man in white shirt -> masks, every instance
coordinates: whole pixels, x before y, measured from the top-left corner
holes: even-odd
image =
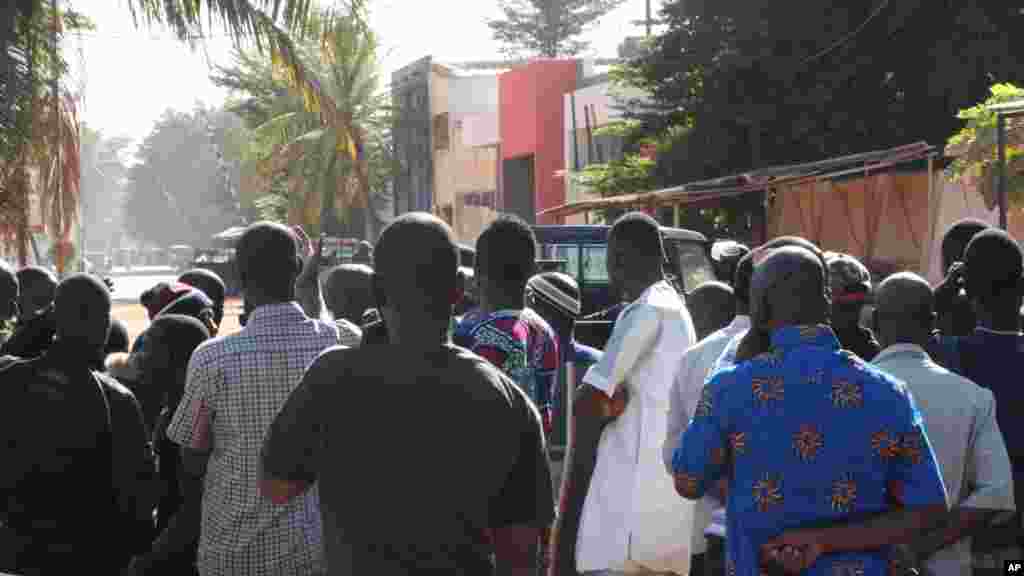
[[[613,289],[621,293],[624,301],[632,301],[620,314],[601,361],[588,370],[580,397],[580,414],[589,413],[609,421],[601,433],[594,472],[586,496],[577,540],[576,569],[584,574],[659,573],[688,574],[690,561],[690,531],[692,527],[692,504],[677,497],[671,476],[664,471],[660,451],[666,431],[670,391],[681,352],[696,342],[692,319],[678,292],[663,278],[664,251],[659,226],[651,217],[641,213],[630,213],[617,220],[609,234],[606,266]]]
[[[668,472],[672,474],[672,457],[699,401],[704,384],[727,346],[734,337],[744,335],[750,327],[749,304],[750,282],[753,269],[752,260],[749,254],[741,259],[736,269],[734,283],[735,317],[729,325],[709,335],[683,354],[672,388],[666,436],[662,449],[663,464]],[[705,531],[711,522],[712,511],[723,506],[714,496],[707,495],[695,505],[691,545],[692,563],[691,573],[697,576],[705,574],[722,574],[724,567],[724,549],[718,547],[711,553],[706,554]]]
[[[971,574],[971,534],[986,526],[998,511],[1014,510],[1011,466],[1003,438],[996,420],[995,401],[992,392],[937,365],[924,350],[934,323],[934,295],[927,281],[913,273],[901,273],[888,277],[877,289],[874,322],[883,349],[874,360],[874,365],[907,383],[920,410],[947,489],[948,504],[951,509],[946,527],[924,535],[909,547],[918,560],[927,560],[929,569],[934,576],[967,576]]]

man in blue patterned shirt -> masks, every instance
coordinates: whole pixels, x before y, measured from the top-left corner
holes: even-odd
[[[791,570],[813,575],[837,574],[865,576],[888,574],[888,543],[902,543],[946,508],[945,490],[919,415],[904,385],[841,349],[833,332],[824,324],[829,304],[823,267],[815,255],[801,247],[777,248],[756,267],[750,291],[754,330],[771,331],[771,351],[719,372],[708,382],[673,460],[676,488],[685,499],[698,499],[722,478],[727,478],[727,575],[757,576],[761,571],[763,557],[775,560]],[[778,548],[764,547],[781,533],[824,524],[834,525],[829,531],[796,531]],[[895,516],[885,514],[904,507],[909,513]],[[868,522],[844,527],[844,521]]]

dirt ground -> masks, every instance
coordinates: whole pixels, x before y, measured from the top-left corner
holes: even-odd
[[[145,308],[136,303],[114,304],[112,312],[113,317],[125,323],[127,328],[130,343],[134,340],[149,324]],[[242,311],[242,301],[237,298],[229,298],[225,303],[225,314],[221,325],[219,335],[234,333],[240,329],[238,318]]]

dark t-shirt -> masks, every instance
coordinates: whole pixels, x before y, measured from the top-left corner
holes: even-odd
[[[327,563],[332,574],[491,574],[490,548],[486,536],[488,529],[516,525],[547,527],[554,518],[554,501],[538,409],[513,382],[480,357],[454,346],[439,348],[434,352],[405,353],[400,347],[385,344],[354,349],[330,349],[317,358],[271,427],[263,452],[264,477],[319,483]]]

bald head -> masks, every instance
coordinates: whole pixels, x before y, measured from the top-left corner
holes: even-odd
[[[4,261],[0,259],[0,321],[7,320],[13,317],[17,314],[17,302],[19,295],[19,283],[16,275],[13,269]]]
[[[325,284],[325,304],[335,318],[342,318],[359,325],[364,312],[375,305],[373,298],[372,287],[373,269],[364,264],[345,264],[333,268],[328,274]]]
[[[111,298],[107,288],[101,280],[90,275],[76,274],[67,278],[57,286],[55,302],[55,316],[58,340],[80,349],[84,353],[99,353],[105,348],[110,324]]]
[[[451,230],[444,222],[429,213],[413,212],[402,215],[395,220],[382,232],[374,253],[374,284],[375,298],[379,306],[400,314],[421,317],[425,314],[434,319],[448,321],[456,296],[458,253]]]
[[[37,266],[29,266],[18,270],[17,275],[20,289],[19,304],[20,311],[23,317],[30,318],[53,303],[58,282],[56,276],[47,269]]]
[[[285,226],[271,222],[258,222],[249,226],[238,241],[236,248],[237,269],[243,290],[254,299],[257,306],[269,303],[292,300],[294,296],[294,284],[302,265],[298,255],[298,240],[293,232]]]
[[[816,254],[801,246],[785,246],[773,250],[755,265],[751,286],[752,319],[763,329],[771,330],[786,326],[819,324],[826,321],[829,302],[826,290],[826,269],[822,259]]]
[[[912,343],[922,345],[928,340],[934,321],[934,293],[929,283],[923,278],[911,272],[902,272],[887,277],[875,290],[875,301],[874,322],[877,335],[881,344],[886,347],[899,343]]]
[[[726,284],[718,281],[703,283],[687,296],[687,307],[692,314],[695,329],[698,340],[702,340],[713,332],[723,328],[731,322],[736,313],[736,306],[733,288]]]

